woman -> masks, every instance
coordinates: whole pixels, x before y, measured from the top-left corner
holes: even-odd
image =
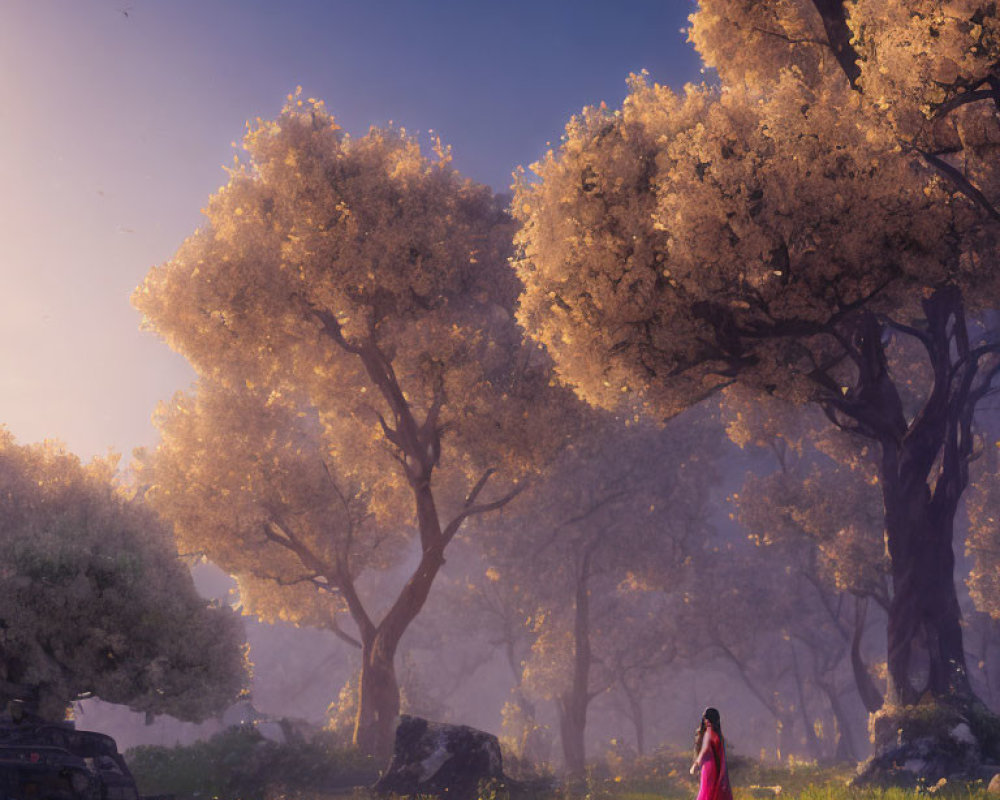
[[[732,793],[729,781],[726,760],[724,740],[722,735],[720,715],[717,709],[709,707],[705,710],[695,740],[695,759],[689,772],[693,775],[700,764],[701,772],[700,789],[696,800],[732,800]]]

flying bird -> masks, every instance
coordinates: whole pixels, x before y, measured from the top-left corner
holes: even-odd
[[[134,8],[131,6],[127,7],[118,9],[123,16],[127,19],[129,18],[129,12]]]

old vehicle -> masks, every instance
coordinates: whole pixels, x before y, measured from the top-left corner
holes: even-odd
[[[0,714],[0,796],[6,800],[43,800],[139,800],[138,791],[134,780],[112,737],[96,732],[76,730],[71,722],[57,724],[44,721],[28,713]]]
[[[11,746],[0,746],[0,796],[17,799],[42,798],[49,800],[100,800],[101,794],[98,779],[83,759],[60,748],[15,745]]]

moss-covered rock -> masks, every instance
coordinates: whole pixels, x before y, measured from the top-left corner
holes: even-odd
[[[996,761],[1000,742],[1000,720],[979,702],[951,704],[939,701],[930,701],[911,706],[886,706],[871,717],[870,730],[874,748],[874,755],[860,766],[854,782],[857,786],[870,784],[909,787],[934,784],[943,779],[975,779],[982,776],[984,768]]]

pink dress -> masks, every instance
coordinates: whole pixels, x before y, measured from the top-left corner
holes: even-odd
[[[701,760],[701,770],[700,787],[697,800],[733,800],[726,762],[724,742],[713,729],[709,734],[709,746]]]

